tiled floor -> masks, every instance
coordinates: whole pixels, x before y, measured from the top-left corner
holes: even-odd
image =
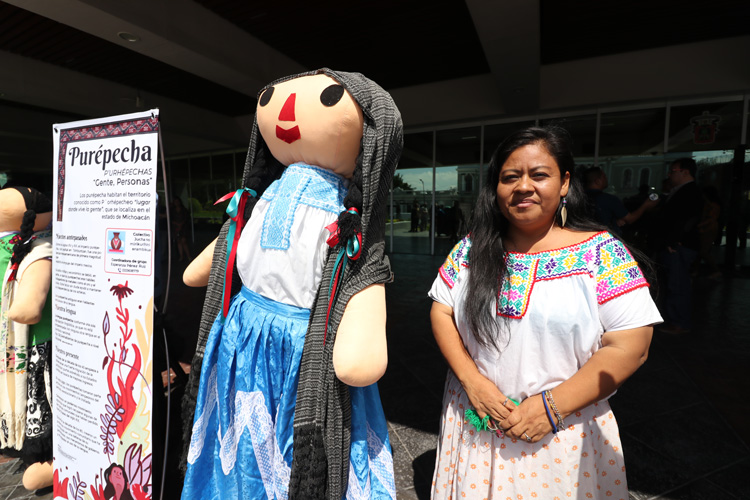
[[[25,469],[21,462],[17,460],[10,460],[6,458],[0,457],[0,500],[12,499],[27,500],[35,499],[36,500],[52,500],[53,497],[51,488],[35,491],[29,491],[24,488],[22,484],[22,476]]]
[[[700,277],[695,280],[694,331],[678,338],[656,333],[648,362],[618,392],[611,400],[621,430],[632,499],[693,500],[750,498],[747,480],[750,475],[750,378],[746,369],[750,364],[750,274],[745,266],[727,273],[723,281],[717,282]],[[397,254],[391,257],[396,279],[388,288],[388,321],[389,367],[379,386],[390,429],[399,500],[428,500],[434,462],[442,389],[447,367],[432,338],[429,321],[430,300],[425,295],[444,257]],[[173,328],[188,340],[203,302],[200,293],[181,288],[178,276],[172,278],[177,293],[173,294]],[[21,470],[17,461],[0,464],[0,498],[51,498],[50,492],[29,493],[20,486]],[[740,256],[750,263],[749,254]]]

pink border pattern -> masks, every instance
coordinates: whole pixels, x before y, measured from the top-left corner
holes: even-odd
[[[65,180],[66,176],[64,160],[68,143],[85,140],[104,138],[114,136],[158,132],[159,128],[159,117],[155,116],[147,119],[130,120],[80,128],[76,129],[65,129],[60,132],[60,144],[58,162],[58,195],[57,220],[62,222],[63,210],[63,204],[65,189]]]

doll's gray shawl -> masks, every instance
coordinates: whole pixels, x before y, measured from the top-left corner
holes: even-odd
[[[330,315],[327,340],[323,343],[331,279],[337,248],[330,252],[312,310],[301,361],[294,423],[294,449],[289,498],[306,500],[323,499],[340,500],[346,492],[348,478],[351,414],[350,389],[336,378],[332,361],[333,348],[337,329],[347,304],[352,296],[370,285],[389,282],[392,276],[384,241],[387,197],[403,145],[403,128],[400,114],[390,95],[379,86],[359,73],[335,72],[326,68],[313,72],[292,76],[273,82],[270,86],[304,75],[324,73],[341,83],[359,105],[364,114],[364,128],[358,165],[362,173],[362,254],[358,261],[350,261],[341,280],[338,297]],[[201,368],[206,341],[214,320],[220,312],[226,260],[226,240],[227,224],[224,224],[216,246],[200,328],[198,344],[183,404],[186,446],[189,442]],[[243,186],[247,182],[262,140],[255,121],[253,128],[243,178]],[[239,280],[235,271],[233,294],[239,288]]]

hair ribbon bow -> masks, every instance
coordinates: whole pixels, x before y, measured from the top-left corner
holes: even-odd
[[[230,192],[215,202],[214,205],[230,200],[226,210],[230,220],[227,236],[227,257],[226,266],[225,283],[222,295],[222,319],[227,316],[231,292],[231,287],[234,264],[236,259],[236,253],[238,241],[245,223],[244,216],[245,207],[248,196],[257,197],[257,192],[248,188],[242,188],[234,192]]]

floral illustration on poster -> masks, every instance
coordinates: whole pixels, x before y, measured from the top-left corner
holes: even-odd
[[[151,338],[153,297],[145,305],[133,304],[129,298],[134,292],[127,280],[109,287],[113,299],[111,308],[105,311],[101,325],[103,346],[106,352],[102,360],[101,370],[106,378],[109,391],[99,413],[100,427],[100,443],[103,459],[103,466],[89,484],[81,477],[79,472],[67,471],[62,478],[59,470],[54,471],[54,497],[72,500],[150,500],[152,496],[150,413],[152,370]]]

